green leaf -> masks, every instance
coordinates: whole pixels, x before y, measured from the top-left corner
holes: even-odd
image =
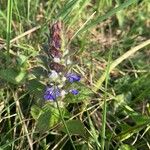
[[[41,113],[41,107],[40,109],[37,105],[33,105],[31,108],[31,111],[30,112],[32,116],[35,120],[37,120]]]
[[[60,117],[58,109],[53,106],[49,104],[46,104],[43,108],[43,110],[42,110],[40,115],[37,121],[37,130],[40,132],[45,132],[53,127],[60,121]]]
[[[29,91],[31,91],[36,94],[38,95],[42,93],[44,88],[45,88],[45,85],[38,80],[40,79],[32,79],[34,80],[29,80],[28,85],[27,86]]]
[[[133,146],[125,144],[124,144],[120,146],[118,150],[135,150],[137,149],[133,147]]]
[[[49,110],[44,112],[43,112],[38,119],[37,126],[37,130],[40,132],[47,132],[45,131],[49,130],[51,119],[52,118],[51,115],[52,117],[51,110]]]
[[[25,78],[27,74],[28,73],[24,70],[19,71],[12,68],[8,69],[4,69],[0,70],[0,78],[7,81],[8,82],[10,82],[14,84],[18,84],[22,82]]]
[[[150,124],[150,120],[148,120],[148,121],[144,123],[139,125],[135,125],[134,127],[131,127],[123,131],[119,134],[116,136],[115,137],[116,140],[123,141],[131,137],[134,133],[138,133],[140,131],[148,125]]]
[[[121,107],[126,106],[131,100],[131,95],[132,97],[131,92],[128,92],[128,93],[116,95],[115,97],[114,106],[114,111],[116,111]]]
[[[25,63],[27,62],[28,58],[27,56],[20,54],[18,58],[17,56],[17,61],[19,66],[21,66]]]
[[[86,129],[85,131],[84,124],[79,120],[70,120],[66,122],[66,127],[67,125],[68,131],[69,131],[71,135],[77,135],[75,134],[80,135],[82,135],[80,136],[86,137],[87,133],[86,135]],[[65,132],[67,134],[66,128],[63,126],[61,127],[61,131]]]
[[[149,122],[150,120],[148,116],[144,115],[141,114],[135,111],[130,107],[128,105],[126,106],[125,107],[125,111],[130,117],[131,115],[131,117],[136,124],[137,125],[144,124],[145,122]]]

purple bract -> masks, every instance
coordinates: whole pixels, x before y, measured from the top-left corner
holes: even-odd
[[[61,45],[59,37],[53,37],[53,44],[56,49],[60,49],[61,47]]]

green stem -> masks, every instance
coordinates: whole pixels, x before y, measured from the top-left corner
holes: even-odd
[[[6,37],[7,37],[6,43],[7,49],[7,55],[9,59],[10,42],[11,32],[11,28],[12,14],[12,4],[13,4],[12,0],[8,0],[7,11],[7,33]]]
[[[61,118],[63,124],[66,130],[70,140],[72,144],[74,150],[76,150],[75,146],[74,145],[73,141],[71,137],[71,135],[67,127],[66,123],[64,119],[60,108],[57,100],[56,99],[56,104]],[[56,85],[55,84],[55,86],[56,86]],[[55,89],[54,88],[54,90],[55,90]]]
[[[106,127],[106,119],[107,115],[106,117],[107,109],[107,104],[106,100],[107,96],[107,88],[109,75],[110,63],[111,55],[111,51],[109,55],[108,65],[106,69],[106,74],[105,87],[104,102],[103,106],[103,110],[102,115],[103,113],[102,118],[102,127],[101,142],[101,150],[104,150],[105,148],[105,141],[106,137],[105,133]]]
[[[71,137],[71,135],[66,124],[65,120],[63,118],[62,112],[61,112],[57,99],[56,102],[57,106],[61,119],[63,124],[65,128],[71,142],[74,150],[76,150],[75,146]]]
[[[27,17],[28,23],[30,20],[29,21],[30,18],[30,4],[31,0],[28,0],[27,13]]]

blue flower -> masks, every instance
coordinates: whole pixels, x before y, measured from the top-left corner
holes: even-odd
[[[56,100],[56,98],[60,96],[60,92],[59,88],[55,86],[50,86],[52,87],[47,87],[45,92],[44,95],[44,99],[47,100],[52,100],[50,101]]]
[[[70,90],[70,92],[74,95],[76,95],[80,92],[78,90],[74,89]]]
[[[81,77],[81,76],[74,73],[68,73],[66,76],[67,80],[72,83],[76,81],[80,81]]]

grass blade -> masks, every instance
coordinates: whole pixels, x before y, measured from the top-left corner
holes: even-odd
[[[108,65],[106,71],[106,78],[105,82],[106,80],[105,84],[105,88],[104,101],[102,115],[103,113],[102,118],[102,127],[101,142],[101,150],[104,150],[105,148],[105,141],[106,137],[105,133],[106,123],[106,119],[107,115],[106,117],[107,109],[107,104],[106,100],[107,96],[107,88],[109,76],[109,72],[111,57],[112,53],[110,52],[109,56]]]
[[[12,0],[8,0],[7,11],[7,34],[6,32],[7,36],[6,34],[7,39],[6,42],[7,46],[6,44],[7,48],[7,53],[9,59],[9,54],[10,44],[11,32],[11,28],[12,14],[12,9],[13,1]]]
[[[104,15],[96,18],[94,21],[94,19],[92,20],[91,21],[88,25],[87,23],[87,26],[82,29],[78,34],[83,32],[87,30],[92,27],[93,27],[99,23],[112,16],[118,12],[119,11],[123,9],[136,2],[138,1],[136,0],[129,0],[125,2],[119,6],[113,9]]]

